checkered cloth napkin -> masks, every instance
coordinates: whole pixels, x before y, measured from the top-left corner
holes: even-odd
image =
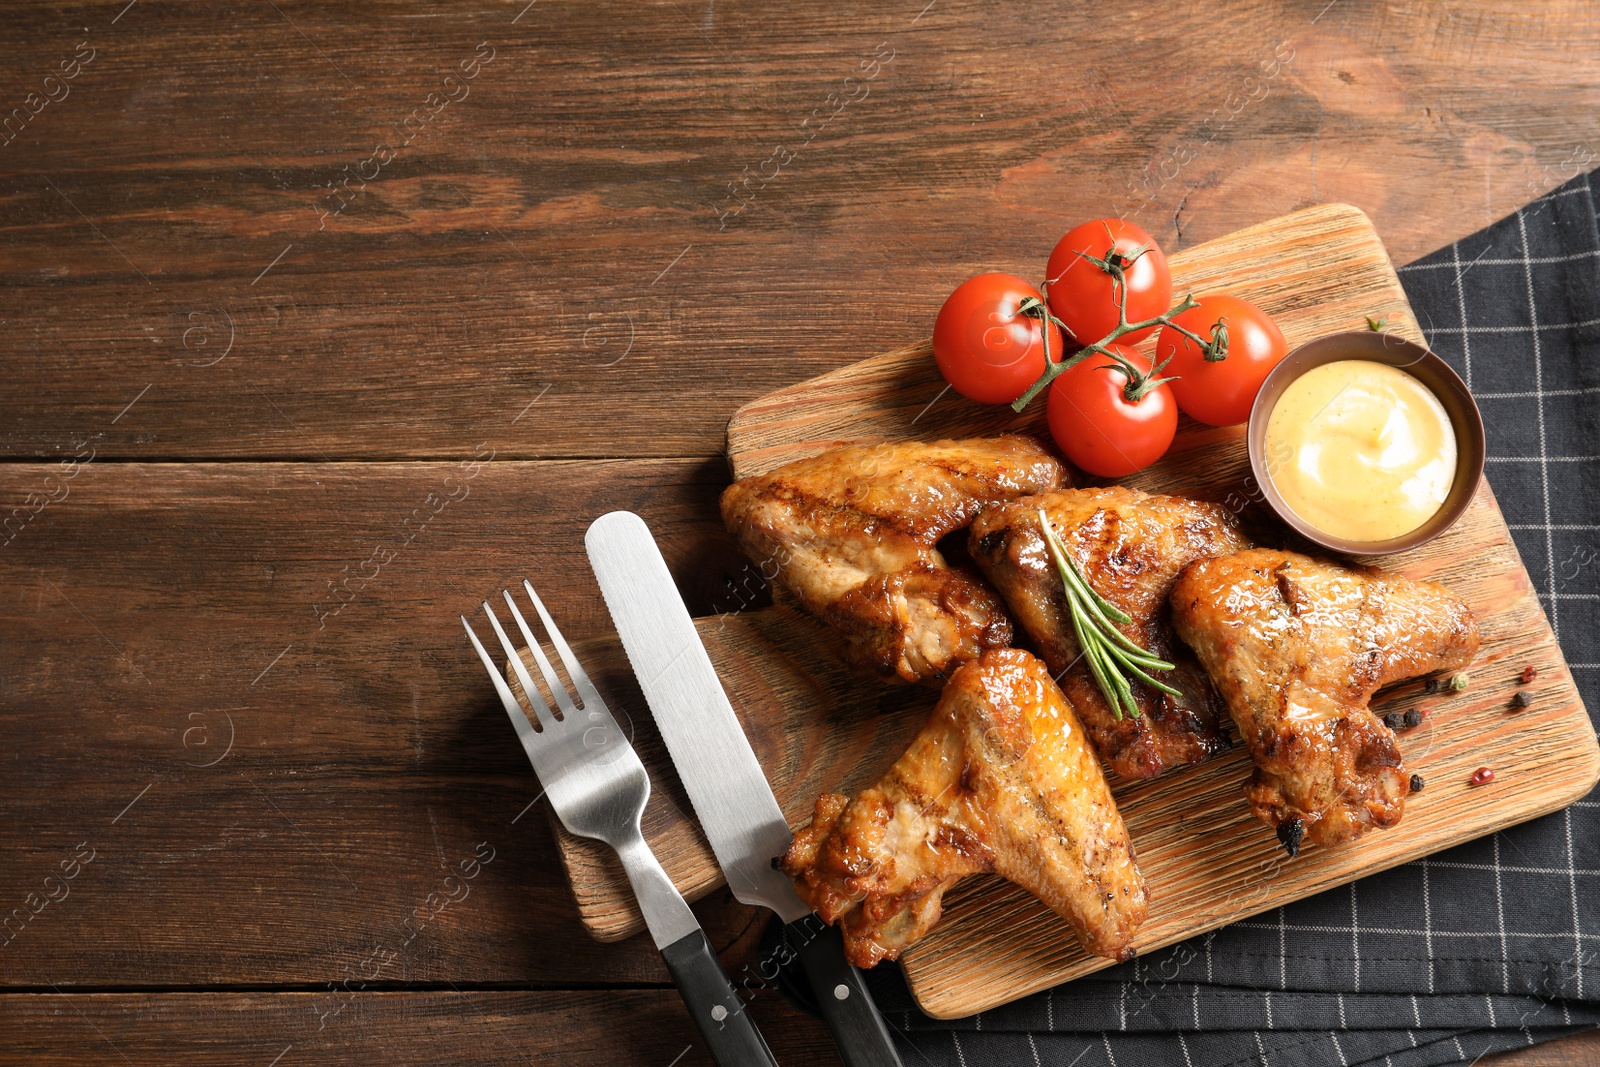
[[[1600,796],[1599,792],[1569,809],[1257,917],[1096,975],[965,1020],[944,1023],[920,1015],[891,964],[872,972],[875,995],[899,1035],[907,1067],[1014,1065],[1093,1067],[1286,1067],[1370,1064],[1416,1067],[1458,1063],[1600,1025]],[[1449,361],[1474,391],[1488,427],[1488,476],[1591,714],[1600,715],[1600,239],[1589,175],[1581,177],[1488,228],[1399,271],[1431,348]]]

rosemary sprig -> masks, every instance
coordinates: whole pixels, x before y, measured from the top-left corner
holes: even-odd
[[[1116,628],[1116,624],[1128,624],[1132,618],[1093,589],[1061,543],[1042,507],[1038,513],[1045,542],[1062,581],[1073,629],[1090,671],[1116,719],[1120,722],[1124,708],[1134,718],[1140,717],[1128,677],[1130,673],[1154,688],[1174,696],[1182,696],[1181,692],[1153,677],[1151,671],[1172,671],[1175,665],[1152,655]]]

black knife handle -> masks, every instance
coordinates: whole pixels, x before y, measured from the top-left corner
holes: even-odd
[[[784,927],[785,942],[798,953],[820,1011],[835,1040],[838,1051],[847,1067],[902,1067],[886,1023],[868,991],[861,972],[850,964],[845,957],[842,936],[836,927],[825,925],[816,915],[809,915]]]
[[[661,949],[661,955],[714,1061],[720,1067],[777,1067],[776,1062],[709,944],[702,930],[696,930]]]

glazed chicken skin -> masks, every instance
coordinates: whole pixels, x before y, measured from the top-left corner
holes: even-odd
[[[1376,689],[1410,677],[1466,666],[1480,646],[1476,620],[1465,602],[1440,585],[1349,567],[1287,551],[1256,549],[1193,564],[1180,576],[1171,594],[1174,628],[1196,653],[1224,699],[1258,767],[1246,794],[1255,812],[1276,831],[1291,856],[1304,840],[1328,846],[1353,839],[1369,828],[1392,826],[1400,820],[1410,787],[1393,732],[1366,706]]]
[[[1146,889],[1131,843],[1100,766],[1068,701],[1037,658],[1022,650],[1000,648],[962,665],[953,673],[929,722],[883,779],[853,799],[833,793],[819,796],[812,824],[796,836],[780,867],[795,879],[798,893],[825,921],[839,925],[850,961],[863,968],[897,956],[939,921],[943,893],[965,875],[993,871],[1032,892],[1069,923],[1086,951],[1120,960],[1132,957],[1131,939],[1148,911]]]
[[[949,566],[935,545],[940,538],[967,525],[983,506],[1060,487],[1065,481],[1064,467],[1031,438],[1006,436],[982,439],[840,447],[733,484],[721,496],[722,519],[750,560],[794,594],[806,609],[844,634],[852,662],[888,681],[914,682],[940,679],[958,663],[1012,642],[1011,624],[998,597],[973,576]]]
[[[1224,708],[1197,662],[1172,639],[1167,598],[1179,573],[1193,561],[1243,550],[1250,543],[1237,531],[1230,513],[1220,505],[1119,487],[1070,489],[987,508],[969,530],[969,552],[1034,642],[1085,724],[1097,750],[1116,774],[1130,778],[1150,778],[1176,767],[1202,762],[1230,746],[1222,724]],[[1075,636],[1061,578],[1052,561],[1038,520],[1043,507],[1056,533],[1095,591],[1133,618],[1118,628],[1142,647],[1177,667],[1160,678],[1184,695],[1177,698],[1130,678],[1139,716],[1118,716],[1097,685]]]

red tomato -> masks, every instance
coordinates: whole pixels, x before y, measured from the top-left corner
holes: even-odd
[[[1071,230],[1055,247],[1048,259],[1046,289],[1051,309],[1081,346],[1100,341],[1120,324],[1112,274],[1084,258],[1085,254],[1107,261],[1114,251],[1119,257],[1138,257],[1123,267],[1127,283],[1125,302],[1127,319],[1131,322],[1152,318],[1169,310],[1172,303],[1172,282],[1166,258],[1145,230],[1132,223],[1113,218],[1089,221]],[[1118,341],[1132,345],[1153,332],[1155,326],[1123,335]]]
[[[1017,312],[1025,299],[1042,300],[1041,293],[1024,279],[1004,273],[985,273],[962,283],[947,299],[936,318],[933,341],[934,355],[943,376],[960,394],[979,402],[995,404],[1011,403],[1046,371],[1041,317]],[[1049,324],[1051,361],[1059,361],[1066,348],[1059,328]]]
[[[1220,294],[1200,298],[1198,306],[1173,317],[1174,322],[1209,340],[1218,321],[1225,322],[1228,336],[1227,355],[1218,362],[1206,362],[1201,346],[1169,327],[1163,327],[1157,345],[1157,361],[1170,360],[1162,374],[1176,377],[1170,386],[1180,408],[1195,419],[1217,427],[1247,422],[1255,398],[1266,376],[1287,353],[1287,342],[1277,324],[1255,304],[1232,295]]]
[[[1047,420],[1054,441],[1072,463],[1088,473],[1104,477],[1121,477],[1145,468],[1163,455],[1176,435],[1177,407],[1168,385],[1158,384],[1135,403],[1126,398],[1127,373],[1105,357],[1095,353],[1056,377],[1049,390]],[[1144,373],[1150,369],[1150,361],[1131,348],[1118,344],[1107,345]]]

